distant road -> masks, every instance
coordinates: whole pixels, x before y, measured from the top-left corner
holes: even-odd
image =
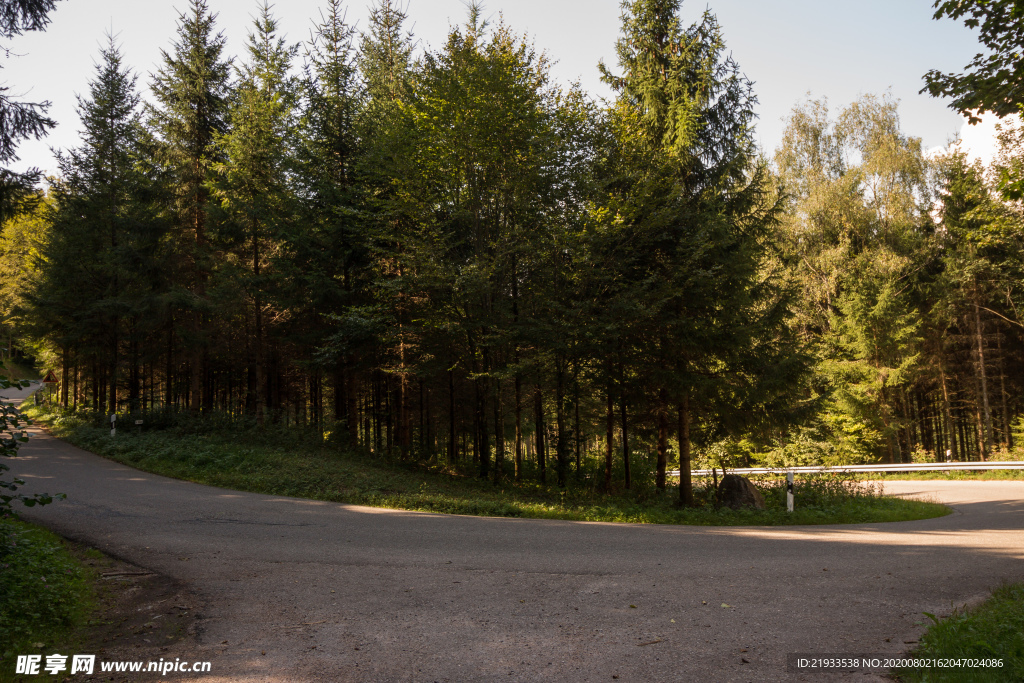
[[[1024,581],[1024,482],[887,482],[886,491],[934,497],[955,507],[954,515],[911,523],[783,528],[711,528],[464,517],[384,510],[222,490],[147,474],[71,447],[37,431],[12,468],[34,490],[68,493],[67,501],[25,511],[26,517],[127,560],[187,583],[203,607],[199,643],[165,655],[213,661],[212,673],[195,678],[175,673],[174,681],[357,682],[507,681],[608,682],[879,680],[861,675],[797,675],[785,671],[786,653],[901,653],[922,633],[923,611],[947,615],[952,606],[982,598],[1004,581]]]
[[[43,383],[39,380],[30,380],[30,385],[27,387],[12,387],[5,389],[0,388],[0,399],[4,399],[15,403],[19,403],[44,387]]]

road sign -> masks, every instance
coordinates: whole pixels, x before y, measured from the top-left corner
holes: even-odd
[[[57,379],[53,371],[49,370],[42,381],[46,384],[50,384],[57,383]]]

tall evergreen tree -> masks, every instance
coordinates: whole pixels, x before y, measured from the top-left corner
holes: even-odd
[[[158,159],[166,170],[173,198],[170,209],[177,225],[176,246],[187,269],[182,286],[187,295],[178,299],[191,324],[184,338],[188,346],[190,373],[189,402],[192,410],[200,410],[203,403],[203,383],[206,376],[209,308],[206,291],[211,266],[208,242],[210,199],[208,186],[213,166],[222,160],[220,148],[215,144],[217,137],[226,133],[231,71],[230,63],[223,55],[226,40],[222,33],[213,33],[217,16],[209,11],[206,0],[190,0],[188,9],[179,17],[173,52],[162,51],[163,64],[150,84],[157,104],[149,109],[150,124],[159,142]]]
[[[367,217],[362,208],[362,185],[359,170],[364,144],[358,132],[358,119],[363,102],[353,43],[356,31],[346,22],[341,0],[329,0],[306,48],[305,76],[302,83],[303,107],[300,130],[298,179],[303,218],[295,233],[289,235],[289,247],[294,257],[293,297],[307,337],[304,348],[313,349],[323,344],[317,336],[331,315],[341,315],[361,302],[367,247]],[[326,360],[333,378],[335,420],[341,421],[349,439],[354,437],[355,409],[353,387],[353,354],[347,351]],[[315,376],[319,376],[320,360],[309,357]]]
[[[268,318],[280,289],[276,265],[285,236],[297,210],[292,179],[294,166],[298,85],[289,71],[299,46],[287,44],[278,34],[277,24],[266,1],[260,7],[247,43],[248,60],[237,70],[238,86],[229,114],[230,130],[217,139],[225,160],[217,166],[216,194],[229,222],[223,229],[223,244],[237,256],[234,265],[224,273],[239,284],[249,311],[247,316],[250,365],[254,370],[254,396],[251,402],[258,422],[263,423],[266,405],[267,347]]]
[[[358,63],[370,100],[380,106],[388,102],[401,101],[409,92],[413,43],[412,34],[404,27],[409,15],[398,0],[375,0],[370,9],[370,30],[363,35],[360,45]]]
[[[605,237],[606,264],[619,282],[608,311],[627,312],[619,337],[621,399],[625,407],[631,383],[655,394],[635,400],[655,407],[658,437],[657,486],[664,487],[668,457],[669,403],[677,405],[679,436],[688,437],[694,412],[699,410],[719,424],[763,413],[765,405],[799,369],[784,324],[788,299],[777,272],[768,266],[766,256],[781,207],[765,164],[759,160],[752,132],[755,99],[750,83],[727,54],[719,25],[710,11],[686,30],[679,24],[679,0],[636,0],[623,6],[623,34],[617,46],[621,77],[602,66],[605,80],[618,92],[612,116],[618,145],[606,205],[612,224]],[[688,505],[692,500],[687,455],[691,447],[685,440],[680,443],[681,466],[680,499]],[[624,455],[628,456],[626,412],[623,407]]]
[[[0,221],[5,221],[17,213],[24,205],[25,201],[33,198],[41,174],[39,170],[34,168],[20,174],[6,167],[19,159],[15,150],[20,142],[27,139],[40,139],[57,123],[47,116],[50,102],[33,103],[21,101],[10,94],[11,86],[0,86]],[[49,15],[56,7],[57,0],[1,0],[0,5],[0,39],[9,40],[26,32],[44,30],[50,20]],[[11,57],[8,49],[6,57]]]
[[[62,177],[52,191],[56,206],[38,291],[33,301],[35,317],[62,347],[77,338],[90,353],[96,381],[108,387],[108,396],[99,397],[99,409],[105,404],[113,413],[119,409],[119,390],[125,382],[120,370],[126,365],[121,350],[133,321],[149,303],[152,277],[160,236],[152,199],[151,180],[146,171],[136,78],[123,64],[121,53],[110,36],[87,98],[79,98],[82,146],[57,155]]]

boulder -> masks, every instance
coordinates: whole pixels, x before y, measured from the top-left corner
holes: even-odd
[[[717,505],[725,506],[733,509],[750,508],[762,510],[766,508],[764,498],[757,488],[747,478],[733,474],[726,474],[719,484],[716,494]]]

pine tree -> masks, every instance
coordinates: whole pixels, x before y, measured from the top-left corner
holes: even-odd
[[[278,288],[274,264],[282,248],[282,236],[288,232],[288,224],[294,221],[296,206],[292,179],[295,162],[293,145],[297,124],[295,117],[299,84],[288,72],[299,46],[287,44],[280,36],[269,5],[264,2],[259,8],[247,43],[248,60],[237,70],[238,84],[229,115],[231,127],[226,134],[218,138],[218,145],[223,151],[224,161],[217,165],[216,194],[230,224],[224,228],[225,246],[235,253],[238,266],[233,275],[245,296],[250,334],[250,365],[254,370],[254,396],[251,403],[259,423],[263,423],[267,399],[265,390],[268,320]]]
[[[376,0],[371,6],[370,31],[363,35],[360,46],[358,64],[371,101],[379,108],[389,102],[402,101],[410,92],[410,71],[413,48],[412,34],[405,29],[407,13],[398,0]]]
[[[362,184],[359,171],[364,145],[358,130],[358,118],[363,104],[353,43],[355,32],[346,22],[341,0],[330,0],[307,46],[300,134],[298,179],[303,213],[300,229],[287,239],[294,258],[293,287],[296,314],[306,322],[315,336],[307,347],[317,346],[316,332],[325,328],[329,315],[341,315],[362,302],[367,246],[366,217],[362,207]],[[336,355],[328,364],[332,372],[334,388],[334,416],[351,440],[355,434],[355,398],[352,387],[354,358],[350,351]],[[312,361],[317,373],[321,363]]]
[[[163,65],[150,84],[157,104],[149,108],[150,124],[159,142],[157,158],[168,174],[167,182],[174,195],[170,209],[177,226],[176,245],[187,270],[182,286],[188,293],[184,307],[191,323],[185,337],[189,348],[190,374],[189,404],[194,411],[201,410],[203,403],[203,383],[206,375],[209,307],[206,291],[212,265],[209,260],[209,229],[210,199],[208,187],[214,165],[222,161],[221,152],[215,143],[218,136],[226,134],[231,68],[223,53],[226,40],[222,33],[214,33],[216,15],[209,11],[206,0],[190,0],[188,10],[179,17],[173,54],[162,50]]]
[[[34,103],[19,101],[10,95],[11,86],[0,86],[0,222],[7,220],[24,208],[35,196],[35,187],[42,173],[34,168],[22,173],[12,171],[6,166],[18,160],[16,151],[18,143],[27,139],[40,139],[57,123],[46,115],[50,106],[49,102]],[[3,0],[0,4],[0,38],[9,40],[26,32],[44,30],[50,20],[49,15],[55,8],[58,0]]]
[[[82,146],[57,155],[62,177],[53,190],[55,206],[39,287],[33,302],[35,318],[62,348],[76,341],[87,350],[101,375],[93,378],[108,387],[108,396],[99,398],[97,409],[105,405],[117,413],[125,363],[121,353],[127,331],[148,303],[161,232],[152,201],[151,180],[146,171],[137,79],[122,63],[122,55],[110,36],[87,98],[80,97],[78,110],[82,123]]]
[[[679,0],[637,0],[623,5],[623,35],[617,46],[621,77],[602,66],[605,80],[616,89],[617,99],[612,114],[617,143],[608,189],[607,215],[611,221],[602,250],[618,284],[608,311],[626,315],[618,334],[623,407],[630,393],[639,404],[654,406],[658,435],[657,486],[663,489],[668,458],[669,402],[677,405],[679,435],[688,437],[694,411],[700,410],[717,424],[740,430],[743,416],[761,413],[801,368],[788,344],[786,325],[787,295],[777,272],[768,266],[766,256],[780,209],[768,169],[759,161],[752,133],[754,97],[750,83],[727,54],[719,25],[710,11],[686,30],[679,24]],[[680,441],[681,467],[680,499],[688,505],[692,500],[686,456],[691,445]]]
[[[1004,361],[997,338],[1003,336],[998,327],[1011,319],[998,310],[1012,303],[1012,291],[1016,284],[1015,264],[1019,263],[1020,247],[1018,222],[1009,208],[994,200],[979,164],[969,165],[963,152],[955,152],[940,160],[941,189],[942,261],[943,270],[935,288],[940,295],[937,313],[945,322],[939,332],[955,347],[959,346],[969,360],[961,383],[973,388],[979,456],[984,460],[992,454],[995,438],[993,414],[999,404],[994,378],[1003,374],[995,371]],[[1008,424],[1003,424],[1001,431],[1008,436]],[[1008,422],[1003,407],[1004,423]]]

